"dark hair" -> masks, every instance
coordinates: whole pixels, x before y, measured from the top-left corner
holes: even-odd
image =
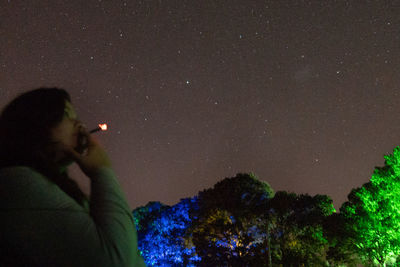
[[[20,95],[8,104],[3,110],[0,116],[0,168],[14,166],[28,166],[43,174],[48,179],[54,182],[65,192],[75,199],[81,206],[86,196],[80,189],[77,183],[73,180],[69,178],[67,171],[61,173],[59,167],[45,150],[50,144],[50,130],[63,120],[66,101],[72,102],[70,96],[64,89],[54,88],[38,88]]]

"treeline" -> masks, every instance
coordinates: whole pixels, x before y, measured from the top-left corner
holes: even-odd
[[[183,199],[175,205],[168,206],[158,202],[150,202],[146,206],[135,209],[133,213],[138,232],[139,248],[148,266],[356,266],[360,264],[364,266],[400,266],[400,148],[396,147],[391,155],[385,155],[385,167],[376,167],[370,181],[359,188],[352,190],[339,212],[335,211],[330,197],[325,195],[310,196],[306,194],[299,195],[283,191],[274,192],[266,182],[260,181],[254,174],[238,174],[234,177],[225,179],[217,183],[213,188],[202,191],[195,197]]]

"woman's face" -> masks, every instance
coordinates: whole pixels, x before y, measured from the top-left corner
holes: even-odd
[[[52,141],[55,145],[53,149],[55,156],[55,161],[64,164],[69,164],[73,162],[73,160],[65,154],[60,145],[71,147],[75,149],[78,147],[78,135],[83,128],[83,124],[78,120],[77,115],[72,105],[69,101],[66,101],[64,112],[64,116],[61,122],[51,129],[51,137]]]

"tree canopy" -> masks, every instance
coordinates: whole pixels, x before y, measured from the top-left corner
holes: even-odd
[[[192,198],[183,199],[175,205],[168,206],[158,202],[151,202],[145,206],[137,208],[133,213],[138,232],[139,248],[148,266],[356,266],[361,263],[367,266],[400,266],[400,188],[400,148],[396,147],[391,155],[385,155],[385,166],[376,167],[369,182],[358,188],[352,189],[346,202],[340,207],[340,213],[335,212],[331,198],[325,195],[317,195],[297,194],[284,191],[274,192],[268,183],[261,181],[253,174],[240,173],[233,177],[223,179],[213,187],[202,191]]]
[[[326,218],[335,211],[331,200],[328,196],[322,195],[317,195],[313,197],[305,194],[297,195],[293,193],[288,193],[284,191],[279,191],[269,203],[269,210],[270,216],[273,222],[273,227],[271,228],[273,253],[273,262],[281,264],[284,266],[298,266],[302,264],[305,266],[324,266],[326,249],[328,241],[324,236],[324,231],[323,226]]]
[[[391,262],[396,262],[395,258],[400,254],[400,155],[400,148],[396,147],[393,152],[393,155],[385,155],[385,166],[381,167],[376,167],[369,182],[365,183],[362,187],[353,189],[348,196],[348,201],[343,204],[340,210],[341,221],[341,228],[345,229],[344,236],[339,238],[335,248],[331,249],[336,258],[349,258],[343,254],[351,252],[359,257],[364,263],[384,265]],[[338,248],[343,248],[340,253]],[[343,251],[345,247],[347,252]]]
[[[263,246],[266,234],[265,229],[265,219],[264,215],[268,201],[273,195],[273,190],[266,182],[262,182],[254,174],[239,174],[234,177],[225,179],[217,183],[213,188],[205,190],[199,193],[198,199],[199,209],[191,213],[192,223],[193,242],[196,248],[196,252],[202,259],[202,264],[209,266],[224,266],[229,264],[233,264],[239,266],[247,266],[250,264],[261,266],[257,255],[262,255],[265,250]]]

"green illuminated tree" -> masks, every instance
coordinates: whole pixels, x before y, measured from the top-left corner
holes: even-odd
[[[384,156],[385,160],[385,167],[376,167],[374,172],[370,181],[359,188],[352,190],[348,197],[348,201],[343,204],[340,210],[344,220],[345,227],[351,231],[352,242],[347,242],[348,249],[353,251],[358,254],[365,263],[376,264],[384,266],[391,261],[393,262],[400,253],[400,148],[396,147],[391,155]],[[338,246],[343,245],[339,243]]]

